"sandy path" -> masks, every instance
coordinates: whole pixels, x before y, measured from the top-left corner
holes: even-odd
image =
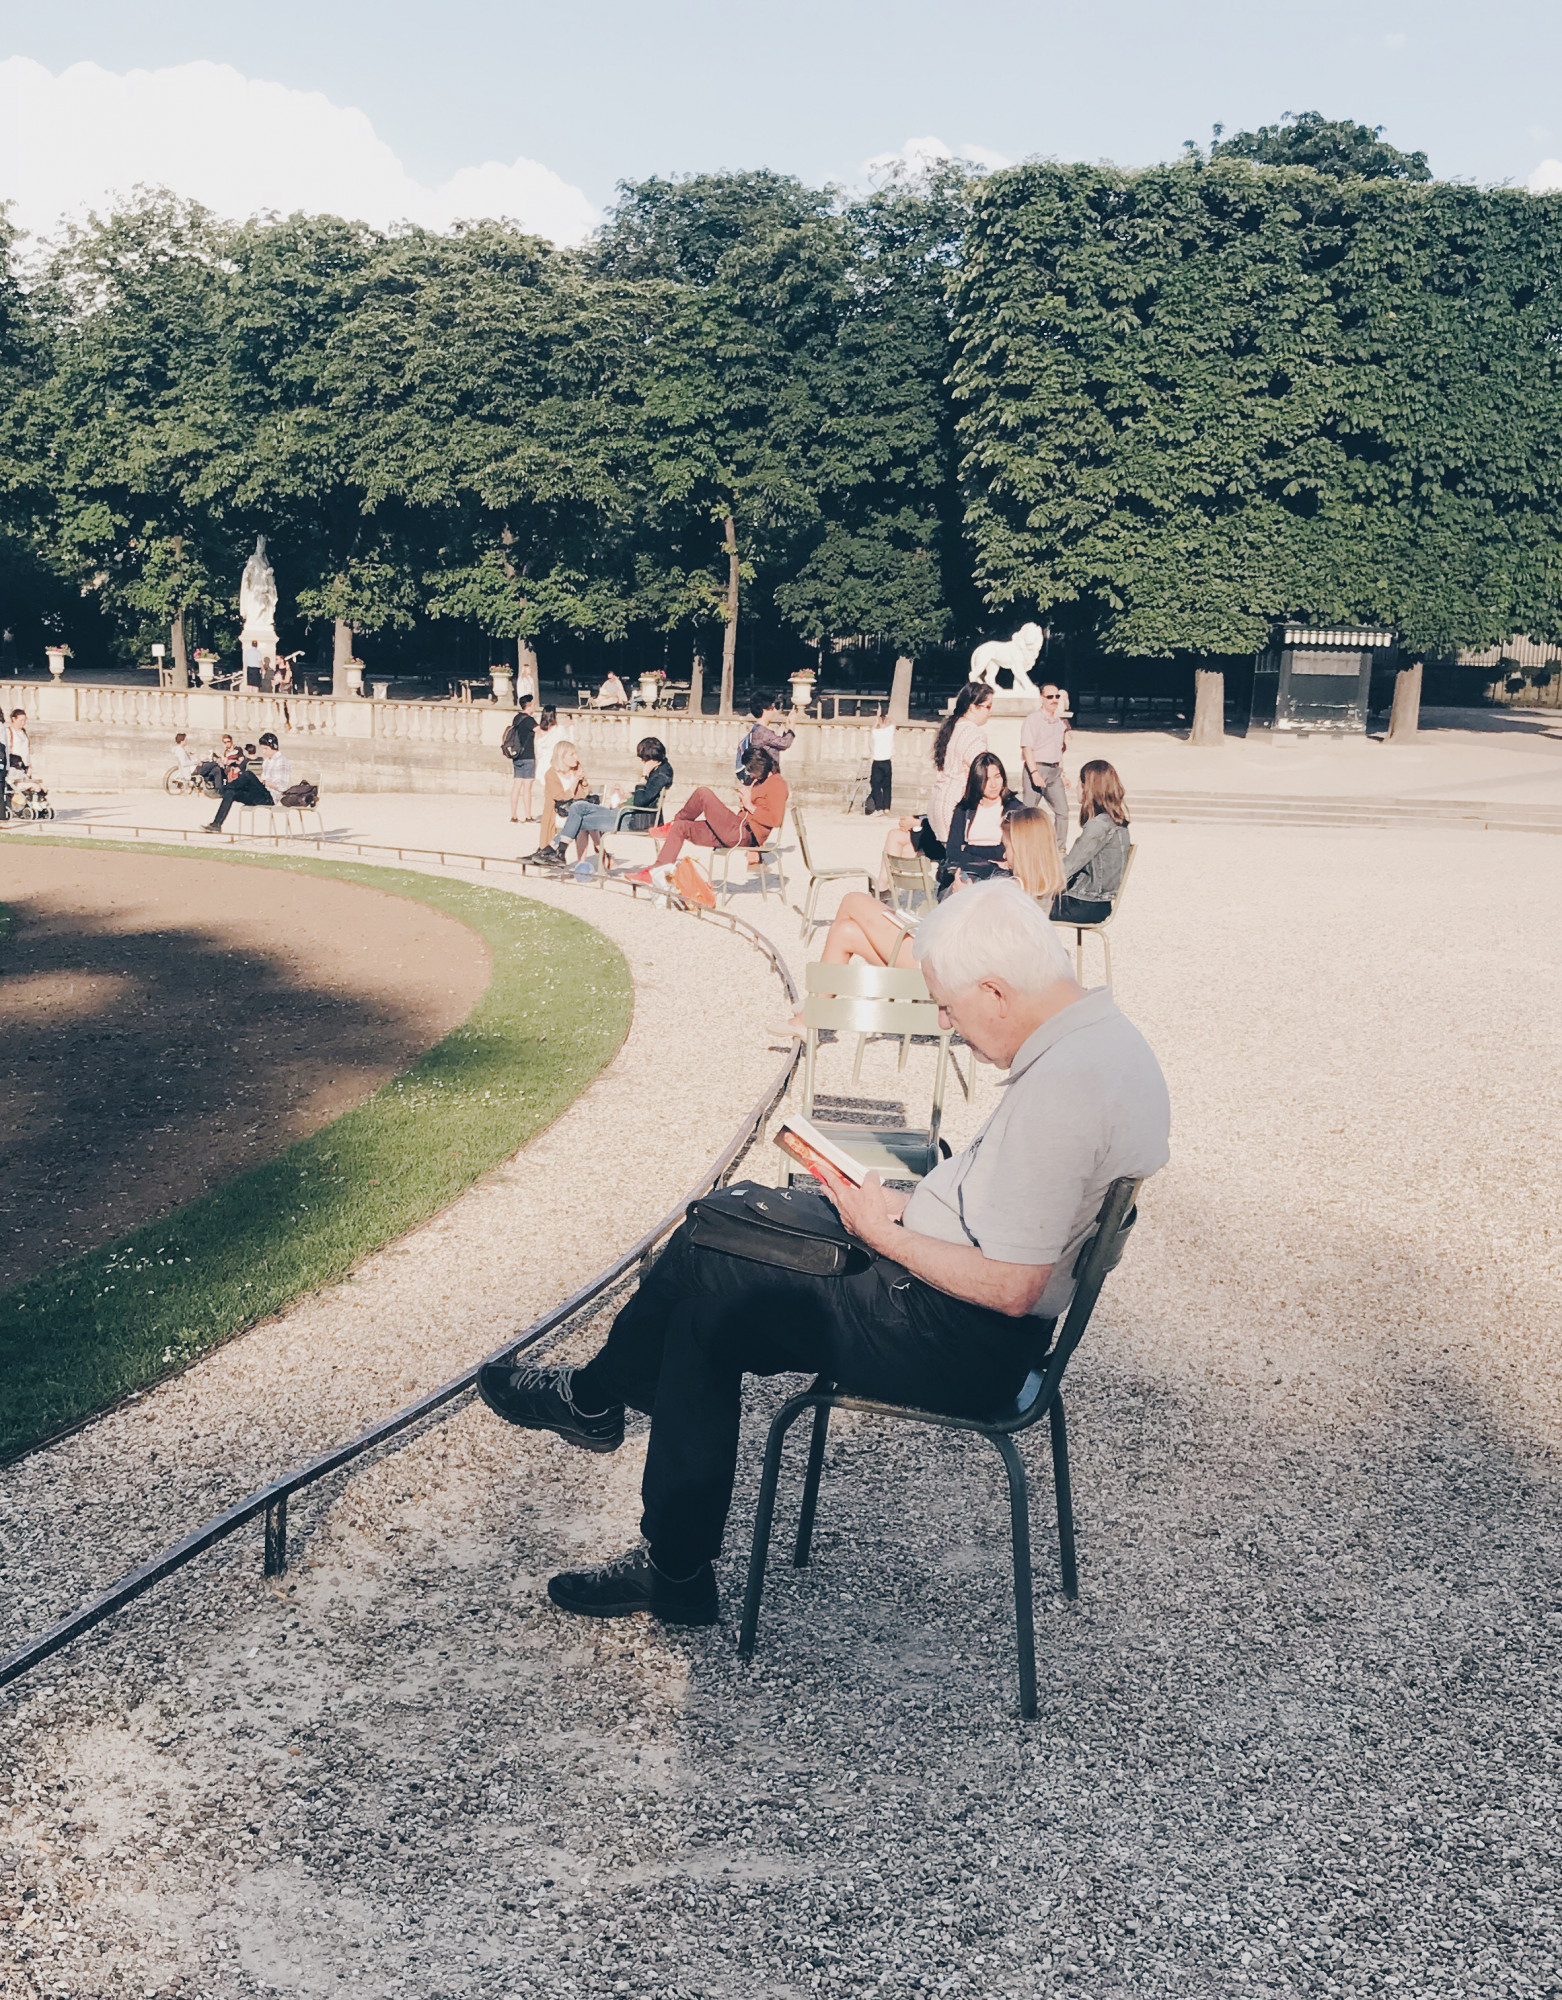
[[[540,1597],[549,1571],[632,1538],[644,1431],[604,1461],[465,1413],[306,1511],[294,1573],[268,1591],[253,1544],[209,1564],[71,1655],[11,1705],[15,1880],[38,1891],[31,1990],[98,2000],[122,1972],[161,1990],[239,2000],[261,1993],[482,1996],[929,1994],[1132,1996],[1539,1995],[1556,1986],[1562,1411],[1554,1357],[1562,856],[1547,837],[1150,828],[1116,934],[1119,999],[1156,1042],[1173,1085],[1176,1148],[1070,1379],[1083,1594],[1072,1610],[1053,1600],[1045,1444],[1034,1438],[1042,1721],[1016,1725],[1003,1506],[996,1460],[956,1442],[845,1424],[830,1454],[813,1569],[775,1568],[755,1667],[736,1665],[732,1625],[698,1634],[568,1621]],[[723,1588],[736,1606],[764,1422],[786,1384],[752,1394]],[[992,1099],[988,1078],[949,1117],[957,1140]],[[893,1057],[873,1051],[864,1092],[894,1092]],[[801,1449],[793,1450],[779,1533],[792,1521]]]
[[[0,1196],[0,1288],[92,1247],[264,1161],[369,1095],[468,1015],[489,981],[488,947],[471,929],[426,905],[329,878],[171,858],[10,842],[6,849],[3,897],[15,924],[0,960]]]

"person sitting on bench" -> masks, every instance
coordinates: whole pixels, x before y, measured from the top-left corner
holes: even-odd
[[[1148,1177],[1168,1160],[1169,1106],[1165,1082],[1151,1049],[1102,987],[1087,993],[1072,977],[1067,956],[1043,909],[1017,884],[991,881],[966,888],[923,918],[914,951],[945,1028],[957,1029],[975,1056],[1009,1072],[995,1109],[966,1150],[938,1164],[909,1196],[885,1189],[873,1173],[858,1187],[832,1176],[825,1192],[864,1256],[833,1276],[806,1274],[698,1245],[686,1218],[614,1321],[603,1348],[582,1367],[541,1368],[506,1359],[479,1369],[478,1391],[496,1415],[523,1428],[552,1431],[577,1448],[610,1453],[624,1441],[626,1405],[652,1415],[642,1486],[644,1544],[601,1566],[554,1575],[547,1593],[565,1611],[608,1618],[644,1611],[671,1623],[703,1625],[720,1616],[715,1570],[734,1482],[744,1373],[818,1372],[855,1394],[955,1415],[990,1416],[1017,1394],[1073,1294],[1073,1265],[1114,1179]]]
[[[290,761],[281,753],[277,736],[267,731],[259,737],[259,748],[264,754],[259,778],[244,766],[223,786],[221,802],[214,818],[203,830],[214,832],[221,831],[226,817],[235,804],[269,806],[280,803],[281,795],[293,782]]]

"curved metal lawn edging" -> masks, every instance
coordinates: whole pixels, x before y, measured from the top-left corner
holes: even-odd
[[[288,1505],[290,1497],[398,1439],[410,1443],[409,1434],[429,1419],[439,1421],[474,1390],[477,1373],[484,1365],[538,1345],[608,1293],[635,1264],[647,1261],[661,1239],[679,1225],[689,1203],[722,1182],[754,1141],[790,1084],[800,1053],[794,1046],[718,1158],[661,1221],[566,1300],[473,1365],[409,1405],[235,1503],[0,1660],[0,1688],[13,1683],[210,1548],[264,1515],[264,1575],[275,1576],[286,1570]],[[746,939],[769,959],[792,1003],[800,998],[794,978],[772,942],[747,922],[725,910],[691,912],[699,921],[719,923]]]

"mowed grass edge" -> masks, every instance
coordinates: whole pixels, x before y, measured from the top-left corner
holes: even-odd
[[[328,1126],[166,1216],[0,1295],[0,1461],[172,1372],[311,1291],[340,1280],[365,1256],[429,1218],[557,1118],[615,1055],[628,1030],[634,996],[628,966],[618,948],[578,918],[519,896],[409,871],[286,856],[192,854],[186,848],[69,841],[49,842],[326,875],[427,904],[468,925],[488,942],[491,982],[470,1015],[411,1066]],[[198,1131],[175,1142],[199,1145]]]

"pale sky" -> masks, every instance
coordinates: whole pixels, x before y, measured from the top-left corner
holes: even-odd
[[[1520,0],[1409,5],[1372,0],[1320,0],[1285,9],[1265,0],[1034,0],[899,0],[770,0],[590,0],[590,4],[297,0],[238,6],[223,0],[75,0],[47,9],[0,0],[0,194],[27,228],[140,180],[174,186],[229,214],[301,206],[442,224],[457,215],[507,213],[563,242],[585,234],[622,177],[765,165],[816,182],[864,183],[868,161],[922,141],[993,164],[1036,155],[1142,164],[1174,156],[1183,141],[1309,109],[1383,125],[1390,142],[1428,152],[1435,173],[1452,178],[1562,186],[1562,4]]]

